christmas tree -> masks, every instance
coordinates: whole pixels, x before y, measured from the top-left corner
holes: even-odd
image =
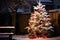
[[[29,26],[25,28],[28,29],[29,36],[38,37],[46,37],[50,35],[51,34],[49,33],[54,31],[52,25],[50,15],[46,12],[45,5],[43,5],[39,2],[41,1],[37,2],[39,4],[37,6],[33,6],[34,8],[34,13],[31,13],[31,16],[29,20]]]

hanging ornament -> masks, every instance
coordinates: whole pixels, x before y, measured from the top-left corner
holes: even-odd
[[[50,18],[50,15],[45,15],[46,18]]]
[[[45,16],[49,13],[45,12],[44,12]]]
[[[47,20],[51,20],[51,18],[47,18]]]
[[[45,26],[49,26],[49,23],[45,23]]]
[[[46,21],[46,18],[44,16],[43,20]]]
[[[35,25],[36,27],[40,25],[41,24],[37,23]]]

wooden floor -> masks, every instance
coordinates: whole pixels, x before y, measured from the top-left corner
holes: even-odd
[[[60,40],[60,37],[56,37],[50,38],[39,38],[33,39],[29,39],[27,35],[14,35],[12,39],[19,40]]]

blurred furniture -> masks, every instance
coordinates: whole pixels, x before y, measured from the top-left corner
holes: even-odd
[[[49,10],[49,14],[51,18],[51,19],[54,23],[55,26],[59,26],[58,21],[58,10]]]
[[[28,31],[24,29],[27,25],[28,27],[28,21],[30,17],[30,13],[19,13],[21,12],[17,13],[16,18],[16,34],[26,34],[27,32]]]
[[[12,40],[12,35],[15,34],[15,30],[14,19],[14,15],[11,13],[0,13],[0,39],[3,40]]]
[[[58,15],[59,17],[59,13],[58,9],[54,9],[56,10],[49,10],[48,12],[51,18],[53,26],[54,26],[55,33],[58,35],[60,35],[60,30],[58,18],[59,19]]]
[[[2,39],[7,40],[7,39],[3,39],[5,38],[9,38],[8,39],[9,40],[12,40],[12,35],[13,35],[15,31],[15,27],[13,26],[0,26],[0,39],[4,40]]]

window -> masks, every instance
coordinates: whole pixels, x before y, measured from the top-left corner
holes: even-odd
[[[53,2],[50,0],[39,0],[42,2]]]

